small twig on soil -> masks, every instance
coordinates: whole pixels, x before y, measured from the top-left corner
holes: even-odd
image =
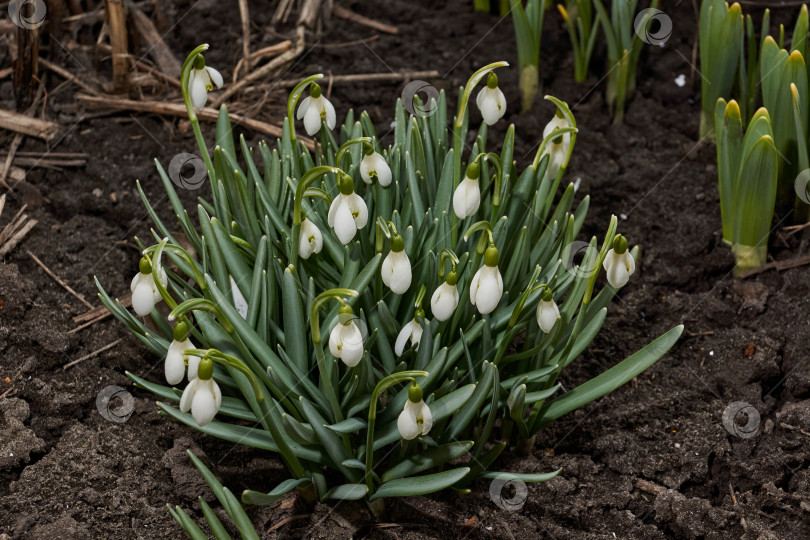
[[[69,363],[63,366],[63,371],[86,360],[94,357],[112,348],[121,342],[123,338],[119,338],[119,339],[91,353]]]
[[[801,231],[810,226],[810,222],[806,223],[797,225],[788,226],[784,228],[784,231],[788,233],[789,237]]]
[[[151,19],[133,3],[128,0],[127,7],[131,15],[138,33],[143,37],[145,43],[149,44],[148,53],[155,61],[159,69],[166,74],[170,75],[179,76],[182,67],[180,62],[173,54],[171,50],[166,44]]]
[[[294,48],[285,52],[264,65],[253,71],[249,72],[247,76],[229,87],[222,92],[218,93],[211,103],[211,107],[216,109],[231,96],[252,82],[271,74],[275,70],[293,61],[304,52],[305,46],[305,29],[303,25],[296,28],[296,39]]]
[[[169,75],[150,65],[144,61],[136,58],[130,55],[129,58],[133,65],[143,72],[154,76],[161,79],[175,87],[180,88],[180,82],[178,78]],[[96,48],[100,51],[106,53],[111,54],[112,50],[109,45],[101,43]]]
[[[805,265],[810,263],[810,255],[806,255],[804,256],[781,261],[774,261],[748,271],[744,272],[740,275],[740,278],[745,278],[762,273],[771,269],[775,269],[780,271]]]
[[[5,257],[30,231],[38,222],[36,219],[28,219],[27,216],[23,216],[23,221],[27,220],[21,229],[20,229],[7,240],[0,244],[0,258]],[[1,232],[0,236],[2,236]]]
[[[688,332],[687,330],[687,336],[691,338],[692,337],[698,337],[709,336],[714,335],[714,331],[710,330],[711,331],[699,332]]]
[[[394,26],[377,21],[358,14],[350,10],[335,4],[332,11],[335,16],[372,28],[385,33],[394,34],[398,34],[398,28]]]
[[[58,123],[43,120],[31,117],[11,111],[0,109],[0,128],[35,137],[48,141],[52,140],[58,134],[60,127]]]
[[[434,70],[427,71],[408,71],[393,73],[378,73],[358,74],[336,75],[331,78],[332,84],[346,83],[369,82],[393,82],[403,80],[423,79],[436,78],[440,77],[439,71]],[[272,84],[283,87],[293,87],[301,81],[293,78],[275,82]]]
[[[12,387],[9,388],[1,394],[0,395],[0,399],[4,399],[16,389],[13,385]]]
[[[733,487],[731,482],[729,482],[729,488],[731,496],[734,506],[737,506],[738,504],[734,491]]]
[[[278,43],[258,50],[250,53],[247,59],[242,58],[238,61],[233,73],[233,83],[237,82],[240,71],[246,66],[252,66],[259,60],[264,58],[289,51],[293,45],[291,40],[285,40]]]
[[[84,94],[76,94],[76,99],[97,108],[109,108],[153,113],[181,117],[187,117],[186,105],[180,104],[152,101],[141,101],[124,99],[106,95],[92,96]],[[261,133],[275,137],[282,137],[282,128],[238,114],[228,113],[232,122]],[[218,111],[211,107],[206,107],[197,112],[198,118],[215,122],[218,117]],[[311,150],[315,149],[313,140],[298,136],[298,140],[305,144]]]
[[[55,281],[68,292],[89,308],[92,309],[95,307],[80,294],[73,289],[62,280],[54,273],[38,258],[29,250],[26,250],[29,256]]]
[[[127,17],[123,0],[104,0],[106,19],[112,52],[113,79],[115,88],[119,90],[124,89],[127,84],[127,76],[129,60],[128,37],[126,22]]]
[[[286,524],[296,520],[305,519],[311,517],[312,514],[302,514],[300,515],[296,515],[285,518],[280,521],[267,530],[267,534],[285,525]]]
[[[325,44],[317,43],[312,47],[316,48],[331,49],[336,49],[354,46],[378,40],[380,38],[379,34],[375,34],[370,37],[352,41],[332,44],[326,43]]]
[[[0,184],[10,190],[14,189],[5,181],[11,169],[11,165],[14,159],[15,154],[22,141],[23,136],[21,134],[17,133],[12,141],[2,170],[0,170]]]
[[[9,76],[13,72],[13,68],[9,67],[7,68],[0,69],[0,80],[1,80]]]
[[[63,167],[82,167],[86,165],[86,160],[54,159],[43,157],[36,158],[32,157],[22,157],[17,154],[14,158],[14,163],[16,166],[33,168],[38,167],[59,170]],[[1,159],[7,159],[7,155],[0,152]],[[7,183],[3,182],[3,185],[13,190],[13,186],[9,186]],[[0,171],[0,176],[4,176],[5,168]]]
[[[636,488],[646,492],[657,496],[665,492],[667,489],[654,483],[643,479],[636,479],[634,483]]]
[[[251,66],[250,61],[250,27],[249,10],[247,0],[238,0],[242,30],[242,47],[243,59],[246,63],[246,66],[249,72]]]
[[[98,306],[82,314],[78,315],[73,318],[73,322],[79,324],[79,323],[90,322],[94,323],[105,318],[111,314],[104,306]],[[122,298],[116,300],[125,308],[129,308],[131,305],[131,292],[129,292]]]
[[[75,84],[85,91],[94,94],[98,93],[98,90],[78,78],[65,69],[44,59],[40,59],[39,63],[46,68],[52,71],[66,80]]]
[[[780,427],[787,429],[792,431],[797,430],[804,435],[809,436],[810,436],[810,432],[808,432],[798,427],[794,426],[784,423],[780,423]]]

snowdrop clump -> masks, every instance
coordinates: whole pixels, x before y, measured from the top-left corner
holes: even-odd
[[[243,140],[232,142],[227,111],[219,115],[216,150],[210,155],[189,97],[206,46],[200,46],[185,61],[181,79],[190,118],[212,186],[211,201],[202,201],[194,213],[183,208],[162,166],[157,170],[179,223],[165,225],[154,212],[156,245],[145,245],[138,273],[132,281],[134,314],[100,288],[102,301],[151,351],[165,359],[165,382],[153,382],[128,373],[138,385],[158,395],[161,414],[213,436],[280,454],[291,476],[271,492],[244,491],[242,502],[267,505],[295,488],[304,500],[366,499],[375,510],[384,499],[447,489],[468,490],[474,479],[498,474],[497,455],[516,445],[529,445],[540,428],[638,375],[673,346],[683,327],[675,327],[643,350],[569,393],[557,383],[560,373],[597,334],[617,287],[627,286],[637,252],[617,232],[617,219],[612,217],[601,246],[596,238],[577,272],[564,266],[591,203],[588,197],[576,202],[573,185],[560,185],[578,133],[574,116],[564,101],[547,97],[557,112],[532,161],[523,165],[514,156],[515,127],[510,125],[502,141],[486,141],[486,125],[501,120],[506,104],[493,71],[507,66],[500,61],[475,71],[461,92],[455,118],[443,91],[429,106],[436,114],[426,118],[410,117],[398,101],[391,138],[379,138],[367,113],[348,112],[342,125],[317,84],[321,74],[306,78],[290,92],[282,137],[273,150],[263,142],[254,153]],[[479,82],[488,86],[477,94],[485,125],[469,125],[469,104]],[[226,493],[211,472],[192,457],[216,494]],[[522,474],[524,482],[546,482],[560,471]],[[241,516],[237,499],[224,499],[228,515]],[[188,532],[191,526],[178,506],[171,513]],[[180,245],[170,231],[181,230],[192,249]],[[599,287],[597,278],[604,266],[610,285]],[[154,308],[162,300],[169,311],[168,319]],[[238,518],[240,530],[249,537],[247,518]],[[295,133],[300,124],[318,144]],[[143,323],[147,314],[158,323],[155,330]],[[446,134],[448,117],[454,119],[452,134]]]

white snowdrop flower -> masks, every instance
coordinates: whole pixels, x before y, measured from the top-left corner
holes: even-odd
[[[541,159],[546,155],[550,155],[548,166],[546,172],[547,177],[555,178],[562,167],[567,165],[567,161],[571,144],[571,133],[565,133],[560,136],[556,137],[550,141],[544,149]],[[571,126],[563,115],[559,108],[552,119],[545,127],[543,133],[544,138],[553,132],[556,128],[566,128]]]
[[[207,101],[208,92],[212,91],[214,87],[221,88],[223,84],[223,77],[216,69],[206,66],[202,55],[198,55],[195,60],[195,65],[190,71],[187,90],[193,106],[197,110],[203,109]]]
[[[472,280],[470,288],[470,299],[473,305],[475,305],[481,314],[487,314],[492,312],[497,306],[500,301],[503,294],[503,282],[501,274],[498,267],[499,255],[497,248],[491,246],[487,248],[484,257],[484,265],[477,271]]]
[[[154,308],[156,303],[160,301],[162,297],[153,278],[151,264],[144,256],[139,263],[139,272],[133,279],[131,283],[132,301],[132,307],[138,316],[147,316]],[[168,282],[166,272],[161,268],[159,274],[161,283],[165,289]]]
[[[321,252],[323,244],[323,240],[321,232],[315,224],[307,218],[304,218],[300,226],[299,249],[299,256],[303,259],[307,259],[313,254],[317,254]]]
[[[364,352],[363,337],[361,332],[354,320],[353,312],[350,306],[344,304],[339,311],[338,322],[331,331],[329,341],[329,348],[332,355],[341,360],[349,367],[354,367],[359,363],[363,356]]]
[[[410,261],[404,249],[404,240],[400,235],[396,234],[391,239],[391,250],[382,262],[381,269],[381,276],[383,283],[391,289],[393,293],[400,294],[405,293],[411,285],[412,277],[412,271]]]
[[[554,301],[552,296],[552,292],[548,287],[543,292],[541,300],[538,304],[536,312],[536,316],[538,325],[543,332],[548,333],[552,330],[557,320],[561,318],[561,314],[557,305]]]
[[[328,214],[327,224],[333,228],[341,243],[345,245],[352,241],[357,231],[366,225],[368,218],[368,209],[364,200],[353,191],[353,179],[344,173],[339,184],[340,192],[331,204]]]
[[[196,348],[189,338],[189,324],[182,319],[175,326],[173,332],[173,340],[169,347],[164,366],[166,379],[169,384],[175,385],[181,382],[185,374],[186,363],[189,369],[189,381],[197,377],[200,358],[192,355],[185,355],[183,351]]]
[[[324,119],[329,130],[334,129],[336,122],[336,115],[335,110],[331,103],[322,95],[320,86],[314,82],[310,86],[310,96],[304,99],[299,106],[297,117],[299,120],[303,119],[305,129],[309,137],[317,134],[321,127],[321,121]]]
[[[434,292],[431,298],[431,310],[435,318],[439,321],[447,321],[452,315],[459,304],[459,293],[456,285],[457,281],[457,274],[452,270],[446,277],[445,282],[440,285]]]
[[[456,215],[459,219],[463,219],[476,213],[480,205],[481,195],[478,179],[480,174],[480,168],[478,164],[474,162],[468,166],[465,178],[460,182],[453,195],[453,208]]]
[[[433,418],[429,407],[424,403],[422,395],[423,393],[421,387],[414,382],[408,393],[408,398],[402,412],[399,416],[397,422],[398,431],[404,440],[411,440],[420,435],[427,435],[431,428],[433,423]]]
[[[622,235],[617,235],[613,244],[613,248],[609,250],[602,265],[607,273],[607,279],[610,285],[616,288],[619,288],[625,285],[635,270],[635,262],[633,257],[628,250],[627,241]]]
[[[364,143],[364,156],[360,164],[360,173],[363,180],[366,184],[372,184],[375,177],[381,186],[386,187],[390,185],[392,180],[392,171],[382,155],[374,151],[373,146],[368,143]]]
[[[180,405],[180,410],[185,413],[191,410],[192,415],[199,426],[204,426],[211,422],[220,408],[222,399],[222,395],[219,387],[212,377],[213,371],[213,362],[208,358],[203,358],[199,364],[197,377],[191,380],[181,396]]]
[[[404,325],[397,337],[395,344],[394,351],[397,356],[401,356],[404,352],[405,346],[409,340],[413,349],[419,345],[423,332],[423,328],[416,319],[417,314],[424,319],[424,311],[418,310],[413,320]]]
[[[476,103],[482,115],[484,122],[489,125],[495,124],[506,113],[506,102],[504,94],[498,87],[498,77],[492,70],[487,77],[487,85],[477,94]]]

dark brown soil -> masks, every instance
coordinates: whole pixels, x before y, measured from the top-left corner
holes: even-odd
[[[625,125],[612,126],[604,101],[603,53],[598,52],[587,84],[574,84],[570,47],[557,14],[549,11],[544,38],[543,90],[571,104],[581,129],[567,179],[581,178],[580,194],[593,196],[585,232],[602,235],[611,214],[621,215],[620,231],[643,248],[638,271],[613,305],[602,333],[562,380],[569,388],[608,368],[677,323],[687,328],[676,349],[631,384],[542,430],[531,456],[506,456],[497,468],[535,473],[563,467],[563,473],[546,484],[530,485],[525,506],[518,512],[503,511],[490,500],[488,482],[478,482],[469,495],[442,494],[390,502],[387,524],[375,524],[362,503],[305,506],[293,497],[250,513],[266,538],[483,538],[640,539],[679,538],[801,539],[810,537],[810,341],[807,267],[767,272],[742,281],[731,277],[733,259],[721,240],[713,144],[697,141],[700,79],[689,64],[698,27],[691,2],[666,7],[674,23],[674,33],[664,48],[648,47],[641,59],[638,93],[629,108]],[[287,475],[274,456],[214,440],[159,416],[151,395],[131,388],[124,370],[157,380],[162,364],[111,318],[74,334],[72,318],[87,309],[44,274],[27,253],[28,249],[83,296],[95,300],[94,275],[115,295],[124,295],[139,258],[131,237],[148,238],[150,224],[134,186],[138,178],[164,220],[171,216],[151,159],[167,164],[175,154],[195,148],[187,129],[170,118],[124,114],[81,120],[83,111],[67,85],[49,96],[44,115],[63,124],[66,136],[50,148],[92,154],[86,168],[53,172],[33,169],[9,200],[0,227],[24,205],[39,224],[0,266],[0,426],[0,532],[12,538],[177,538],[180,532],[164,506],[178,504],[200,520],[197,495],[213,498],[184,454],[186,447],[206,457],[221,480],[236,492],[246,487],[267,491]],[[450,90],[461,85],[476,67],[502,58],[516,64],[511,20],[473,13],[466,2],[353,2],[356,12],[399,26],[400,34],[342,49],[327,46],[373,35],[371,30],[338,19],[288,77],[323,71],[333,74],[436,69],[443,75],[432,83]],[[176,3],[170,13],[178,23],[165,38],[175,51],[186,51],[203,39],[213,45],[208,63],[223,68],[227,81],[238,57],[239,14],[211,0]],[[531,113],[517,114],[517,69],[499,73],[511,109],[497,131],[515,122],[521,163],[530,159],[553,107],[539,99]],[[368,110],[379,126],[386,126],[402,84],[334,86],[332,100],[341,115],[350,106]],[[122,424],[106,420],[95,410],[96,395],[110,384],[127,388],[135,398],[135,413]],[[737,400],[751,404],[762,418],[758,433],[749,439],[732,436],[721,424],[723,410]],[[779,227],[770,239],[775,259],[787,259],[807,253],[808,233],[788,234]],[[275,6],[264,2],[252,6],[256,49],[277,39],[266,24]],[[77,50],[64,64],[74,72],[92,68],[94,59]],[[118,346],[65,371],[62,366],[120,338]],[[0,81],[1,108],[12,108],[10,81]],[[188,208],[203,191],[180,193]],[[22,150],[46,150],[42,143],[28,139]],[[278,98],[264,114],[279,121]],[[773,9],[776,19],[794,16],[793,10]],[[689,84],[681,88],[673,80],[684,73]],[[63,81],[49,78],[49,91]],[[6,146],[12,137],[5,131],[0,138]]]

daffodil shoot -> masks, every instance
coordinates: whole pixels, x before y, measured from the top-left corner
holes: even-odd
[[[574,389],[563,390],[557,379],[597,335],[618,287],[629,287],[638,249],[617,233],[618,220],[613,216],[578,268],[565,267],[593,201],[560,182],[575,145],[578,126],[566,102],[548,95],[545,104],[556,111],[553,124],[526,163],[515,151],[516,127],[508,126],[502,139],[487,133],[487,125],[502,119],[506,104],[494,73],[508,65],[499,61],[474,71],[455,100],[440,91],[432,117],[410,117],[401,102],[392,103],[393,132],[378,135],[367,112],[341,111],[342,123],[318,84],[320,73],[306,78],[291,91],[280,140],[251,149],[242,136],[235,142],[226,109],[221,110],[214,144],[201,132],[190,85],[183,85],[190,121],[209,174],[211,199],[185,209],[160,163],[156,170],[178,222],[164,223],[142,195],[154,223],[153,237],[138,239],[142,254],[132,286],[132,310],[110,297],[102,286],[118,289],[126,286],[98,279],[102,302],[149,350],[164,360],[164,376],[128,374],[139,387],[156,394],[161,415],[212,436],[280,455],[290,477],[269,494],[245,490],[241,503],[266,505],[295,488],[304,500],[366,499],[375,509],[389,498],[441,491],[479,489],[474,480],[508,466],[497,457],[518,445],[531,445],[539,429],[639,375],[673,346],[683,328],[678,325],[629,358],[610,359],[611,368]],[[202,64],[207,45],[194,50],[183,65],[183,82]],[[523,473],[524,482],[546,482],[560,471]],[[198,459],[195,463],[215,490],[224,493],[214,475]],[[231,495],[224,513],[242,517],[239,501]],[[476,126],[469,114],[474,97],[485,122]],[[243,536],[252,537],[247,516],[238,518]],[[295,134],[300,123],[315,142]],[[182,231],[187,244],[178,242],[174,231]],[[164,301],[168,316],[154,307]]]

